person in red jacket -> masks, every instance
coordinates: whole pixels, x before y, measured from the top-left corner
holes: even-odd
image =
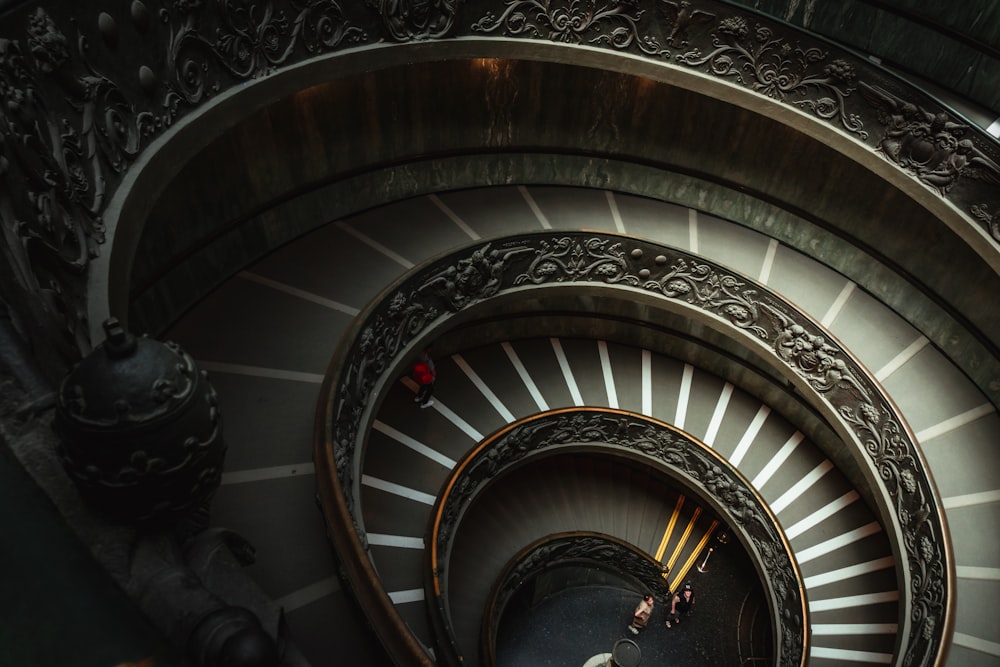
[[[423,350],[413,368],[412,374],[414,379],[418,385],[418,390],[414,400],[422,408],[430,407],[434,402],[431,397],[436,379],[436,372],[434,363],[427,350]]]

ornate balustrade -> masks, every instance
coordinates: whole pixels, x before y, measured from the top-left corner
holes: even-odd
[[[464,512],[489,483],[502,483],[503,474],[513,466],[560,451],[592,451],[596,449],[634,458],[675,478],[727,519],[759,570],[769,604],[777,656],[775,664],[781,667],[802,667],[807,656],[807,610],[798,569],[788,544],[763,500],[757,495],[747,481],[718,454],[682,432],[656,420],[618,410],[573,408],[545,413],[517,422],[488,438],[457,464],[438,499],[430,540],[434,609],[442,610],[443,646],[453,645],[448,598],[447,574],[449,550]],[[545,551],[536,551],[534,555],[573,553],[572,545],[554,544]],[[540,566],[529,558],[514,568],[513,576]],[[501,582],[498,602],[503,602],[512,584]],[[452,664],[463,662],[459,654]],[[491,643],[484,648],[492,653]]]
[[[123,207],[129,191],[155,154],[163,152],[172,163],[191,155],[197,147],[163,151],[178,129],[213,105],[306,63],[371,46],[481,38],[511,42],[549,42],[614,53],[715,78],[791,107],[854,138],[962,213],[969,226],[988,240],[984,253],[993,255],[1000,246],[1000,151],[995,140],[921,92],[887,74],[872,62],[776,21],[725,3],[705,0],[690,7],[667,2],[472,0],[438,3],[337,2],[333,0],[255,0],[251,2],[184,0],[136,0],[99,9],[90,3],[21,3],[4,14],[4,33],[0,43],[0,82],[6,102],[0,110],[0,175],[5,180],[0,201],[0,222],[5,236],[4,295],[33,337],[55,349],[66,364],[90,349],[91,312],[108,298],[88,291],[119,289],[130,273],[93,275],[95,262],[105,262],[120,233],[126,249],[145,223]]]
[[[682,313],[684,322],[710,329],[756,351],[769,370],[781,376],[839,432],[845,444],[841,451],[827,453],[835,460],[851,457],[855,486],[870,493],[898,560],[900,607],[897,665],[932,663],[941,650],[949,622],[952,571],[942,508],[914,439],[889,398],[867,372],[815,322],[763,286],[679,250],[613,234],[543,233],[498,239],[452,253],[415,270],[384,292],[382,299],[359,316],[333,359],[320,400],[315,458],[322,500],[336,545],[346,560],[357,560],[364,576],[354,585],[379,590],[365,552],[365,532],[359,508],[360,489],[358,481],[369,421],[374,417],[385,385],[394,381],[416,349],[455,325],[523,307],[545,308],[546,299],[561,294],[587,294],[591,308],[613,303],[616,296],[647,309]],[[375,613],[398,619],[384,594]]]

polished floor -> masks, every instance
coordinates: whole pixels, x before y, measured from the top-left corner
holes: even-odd
[[[1000,418],[982,394],[918,331],[843,276],[756,232],[698,212],[649,200],[595,190],[514,186],[452,192],[401,202],[327,225],[247,268],[190,311],[165,334],[194,356],[219,392],[230,447],[223,484],[213,506],[213,521],[243,533],[257,547],[258,559],[248,572],[283,605],[297,640],[315,667],[354,662],[376,665],[380,659],[341,584],[314,500],[316,487],[311,460],[313,418],[320,384],[337,342],[359,311],[392,280],[444,250],[519,231],[597,229],[634,235],[695,252],[778,291],[830,331],[883,384],[917,439],[947,512],[957,577],[954,634],[946,665],[957,667],[1000,665],[1000,553],[995,546],[1000,540]],[[449,466],[484,433],[538,410],[576,404],[618,405],[659,417],[712,444],[744,472],[774,509],[803,569],[811,615],[810,665],[891,664],[898,619],[895,580],[883,533],[832,464],[769,408],[707,373],[664,356],[586,338],[559,339],[527,339],[461,350],[440,360],[442,375],[435,407],[415,413],[404,383],[392,388],[366,463],[363,510],[375,561],[399,613],[422,642],[429,639],[422,586],[415,577],[422,558],[423,516]],[[413,463],[411,477],[387,464],[396,457]],[[489,568],[499,567],[504,555],[491,546]],[[648,363],[652,380],[648,394],[639,381]],[[473,610],[481,593],[474,585],[466,603]],[[544,522],[525,522],[529,532],[548,529]]]
[[[497,667],[582,667],[595,656],[612,652],[615,643],[622,639],[634,640],[641,653],[641,666],[722,665],[741,665],[749,659],[771,659],[769,652],[754,653],[748,650],[753,621],[760,612],[760,591],[754,584],[755,576],[744,556],[729,550],[713,554],[702,572],[695,569],[688,578],[697,592],[694,611],[668,630],[663,623],[668,610],[664,605],[655,606],[648,625],[637,637],[626,629],[639,597],[634,591],[605,585],[570,588],[535,601],[528,592],[511,602],[500,629],[497,644]]]

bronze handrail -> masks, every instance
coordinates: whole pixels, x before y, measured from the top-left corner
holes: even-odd
[[[677,249],[633,238],[598,232],[542,232],[497,239],[450,253],[419,268],[390,287],[357,320],[331,365],[331,372],[320,399],[316,450],[318,478],[324,502],[344,502],[342,510],[328,512],[328,524],[341,515],[353,531],[340,527],[354,554],[365,554],[356,480],[366,440],[367,420],[371,419],[383,386],[393,378],[398,366],[428,337],[500,309],[506,313],[528,296],[531,304],[561,294],[579,294],[579,290],[604,297],[590,304],[614,303],[619,293],[625,302],[682,314],[683,318],[724,337],[734,337],[760,357],[753,361],[779,375],[827,419],[848,446],[829,455],[849,456],[857,464],[855,485],[869,494],[884,523],[898,561],[901,631],[897,637],[897,662],[941,656],[953,618],[949,602],[954,574],[943,509],[914,436],[880,385],[822,326],[762,285]],[[379,604],[390,617],[394,613],[387,599]]]
[[[792,549],[771,510],[749,482],[717,452],[681,430],[653,418],[618,409],[586,407],[552,410],[520,420],[497,431],[472,450],[454,467],[436,502],[429,536],[435,607],[446,614],[440,621],[446,645],[456,647],[447,608],[447,589],[440,575],[446,566],[451,541],[464,512],[482,488],[501,479],[511,467],[558,450],[584,451],[597,447],[604,453],[631,458],[664,472],[691,489],[699,499],[710,504],[719,515],[730,517],[732,532],[737,535],[761,575],[765,591],[769,591],[769,609],[774,625],[774,643],[782,667],[802,667],[808,658],[809,614],[801,577]],[[461,663],[461,652],[455,651],[453,664]]]

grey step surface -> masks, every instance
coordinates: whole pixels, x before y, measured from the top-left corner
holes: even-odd
[[[374,295],[412,266],[452,247],[507,233],[564,228],[618,231],[677,246],[723,264],[782,293],[824,325],[882,382],[915,434],[942,497],[949,522],[957,572],[955,636],[946,665],[979,667],[1000,664],[1000,625],[990,622],[999,607],[1000,552],[993,547],[1000,537],[1000,417],[962,373],[899,316],[828,268],[758,233],[689,209],[626,195],[561,188],[511,186],[443,193],[392,204],[349,220],[337,221],[280,249],[233,278],[177,322],[165,337],[177,341],[204,367],[219,390],[229,446],[227,474],[212,513],[216,524],[238,525],[262,555],[251,571],[275,598],[290,601],[290,621],[340,594],[333,561],[308,573],[309,583],[282,573],[294,568],[294,551],[314,548],[316,540],[286,548],[270,546],[290,537],[258,510],[279,500],[269,496],[272,478],[311,476],[312,413],[321,380],[337,342],[354,317]],[[798,550],[865,525],[862,518],[852,517],[855,503],[837,512],[828,528],[812,527],[791,541]],[[520,379],[506,369],[489,376],[509,409],[520,415],[539,407],[521,390],[506,394]],[[853,620],[850,611],[831,608],[833,598],[823,585],[810,600],[824,603],[813,619],[841,633]],[[807,502],[819,507],[834,500],[818,486],[778,515],[786,529],[802,520]],[[733,406],[717,442],[731,443],[756,410],[750,406]],[[654,415],[671,423],[676,415],[675,384],[656,385]],[[710,385],[685,426],[700,438],[714,390]],[[305,492],[281,497],[285,514],[314,515],[316,510]],[[469,414],[476,431],[486,432],[497,417],[494,409],[480,402]],[[757,475],[768,455],[754,444],[745,461]],[[840,554],[832,552],[804,564],[803,568],[836,567]],[[314,665],[333,664],[323,650],[310,653]],[[470,351],[463,355],[474,366],[491,353]],[[839,658],[815,655],[815,664],[835,664]],[[814,642],[844,643],[825,634],[815,634]],[[323,624],[302,621],[305,635]],[[873,536],[856,542],[865,553]],[[321,637],[309,646],[326,646]]]
[[[641,365],[644,358],[650,369],[652,402],[661,418],[682,414],[694,437],[703,437],[710,427],[716,431],[715,450],[727,457],[742,449],[740,470],[748,480],[758,480],[760,494],[773,505],[783,528],[795,527],[792,548],[803,557],[802,570],[809,598],[820,602],[813,619],[829,633],[815,639],[813,646],[835,648],[850,642],[858,626],[869,625],[865,651],[889,656],[892,652],[898,611],[892,601],[863,604],[860,597],[850,604],[851,628],[838,628],[840,622],[824,620],[843,611],[837,600],[874,592],[890,598],[898,595],[889,545],[879,526],[870,535],[864,531],[878,520],[862,501],[851,498],[851,485],[811,443],[780,417],[741,390],[731,389],[723,418],[713,427],[712,418],[725,382],[658,354],[601,341],[547,338],[512,341],[458,353],[451,358],[437,360],[436,404],[424,411],[411,404],[412,388],[401,382],[394,386],[378,418],[399,437],[422,448],[425,462],[434,453],[457,459],[456,442],[472,448],[479,442],[453,425],[473,420],[466,403],[494,421],[479,424],[484,433],[504,426],[503,411],[522,418],[539,410],[534,391],[548,408],[555,409],[579,404],[642,411]],[[635,517],[615,499],[628,497],[627,487],[598,498],[595,493],[604,479],[601,471],[581,470],[563,480],[549,474],[551,490],[527,484],[488,516],[470,519],[483,536],[469,541],[477,546],[472,559],[474,574],[454,587],[472,600],[456,611],[456,618],[467,619],[485,602],[491,580],[515,552],[546,533],[591,529],[625,539],[653,555],[666,524],[663,513],[673,507],[669,504],[654,508],[658,529],[630,530]],[[430,497],[437,495],[449,472],[439,464],[416,463],[412,448],[405,457],[397,440],[374,438],[366,451],[364,469],[376,471],[388,482],[428,494],[423,505],[405,497],[380,498],[376,513],[361,504],[366,528],[381,527],[396,505],[407,523],[427,525],[431,515]],[[465,651],[474,651],[475,638],[465,626],[458,633]],[[503,410],[484,411],[476,392],[502,403]],[[415,572],[410,586],[393,579],[399,591],[420,586],[422,573]],[[544,495],[554,489],[572,501],[550,502]],[[518,376],[511,357],[520,359],[528,376]],[[603,353],[610,362],[607,375],[599,360]],[[527,413],[517,414],[510,405],[526,405]],[[413,522],[412,515],[423,508],[426,517]],[[677,389],[687,375],[691,390]],[[479,378],[480,388],[465,381],[471,376]],[[635,512],[642,512],[650,503],[637,502]],[[692,409],[677,405],[685,395]],[[815,482],[801,489],[802,480],[814,477]],[[687,551],[678,558],[678,566],[690,557]],[[504,389],[492,387],[491,379],[497,378]],[[823,512],[831,504],[842,508]],[[664,401],[655,391],[663,387]],[[565,358],[565,372],[557,358]]]

